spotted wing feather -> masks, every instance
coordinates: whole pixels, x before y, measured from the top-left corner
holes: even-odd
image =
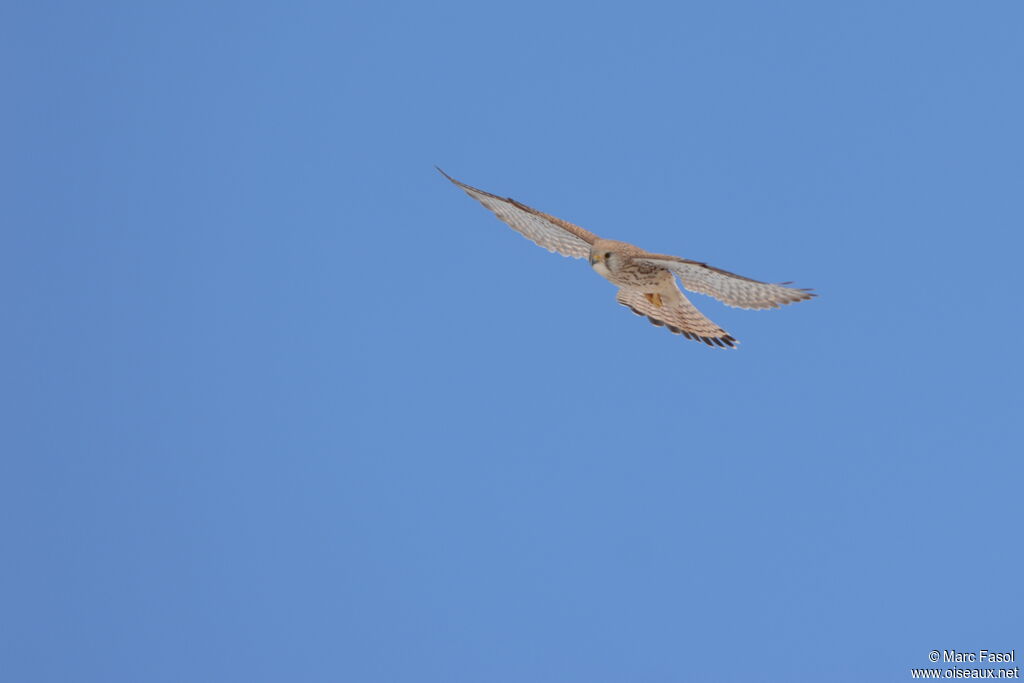
[[[761,282],[710,266],[704,263],[665,255],[644,256],[641,260],[667,268],[678,277],[684,288],[691,291],[709,295],[730,306],[747,309],[768,309],[813,298],[817,295],[808,290],[789,287],[784,285]]]
[[[574,258],[588,258],[590,250],[590,245],[598,239],[596,235],[578,226],[527,206],[510,198],[503,198],[462,183],[448,176],[440,168],[436,169],[449,180],[494,213],[498,218],[529,239],[550,251]]]

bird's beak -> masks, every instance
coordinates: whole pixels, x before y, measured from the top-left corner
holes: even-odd
[[[599,261],[599,255],[597,255],[593,253],[592,252],[589,256],[589,262],[592,267],[598,259]]]

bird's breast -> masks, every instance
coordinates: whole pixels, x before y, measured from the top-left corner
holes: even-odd
[[[655,291],[660,289],[673,279],[670,272],[662,268],[648,264],[627,263],[618,268],[614,272],[610,271],[604,261],[598,261],[593,264],[594,270],[617,286],[633,287]]]
[[[604,261],[595,261],[592,266],[595,271],[603,277],[609,280],[614,281],[613,277],[610,271]]]

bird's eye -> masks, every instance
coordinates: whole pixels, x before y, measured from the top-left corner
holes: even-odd
[[[607,252],[603,255],[606,260],[610,258],[611,254],[611,252]]]

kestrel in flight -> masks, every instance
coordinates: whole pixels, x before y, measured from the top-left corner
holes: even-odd
[[[713,346],[734,348],[738,341],[698,311],[674,282],[677,276],[685,289],[710,296],[730,306],[747,309],[767,309],[810,299],[816,296],[808,290],[761,282],[731,273],[700,262],[669,255],[653,254],[626,242],[602,239],[583,228],[532,208],[510,198],[503,198],[459,182],[438,168],[440,173],[490,210],[501,220],[540,246],[564,256],[588,259],[594,270],[618,287],[617,301],[656,325],[665,327],[671,332]]]

